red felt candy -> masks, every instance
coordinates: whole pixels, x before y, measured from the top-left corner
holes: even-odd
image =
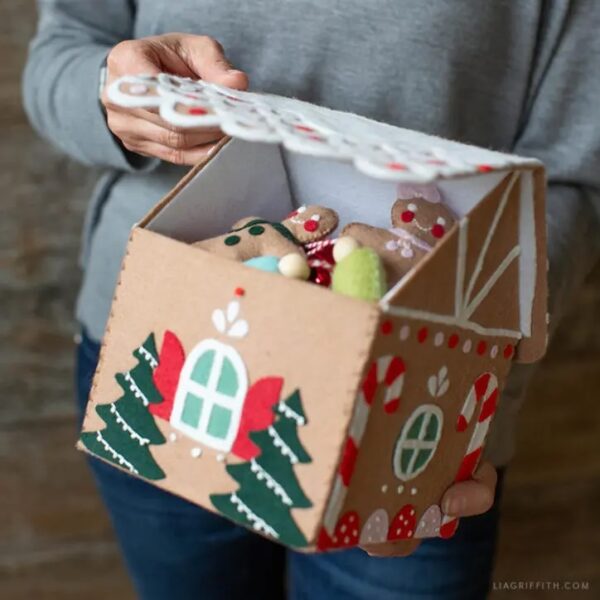
[[[416,524],[416,514],[414,506],[411,504],[405,504],[395,516],[390,524],[388,532],[388,540],[393,541],[407,539],[411,539],[414,535]]]
[[[307,256],[307,261],[311,270],[309,280],[312,282],[325,287],[330,287],[331,283],[331,274],[335,264],[335,260],[333,256],[333,248],[335,240],[323,240],[305,245],[305,249]]]

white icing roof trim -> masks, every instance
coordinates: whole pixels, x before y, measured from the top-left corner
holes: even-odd
[[[517,157],[467,145],[373,121],[360,116],[328,109],[294,99],[271,95],[243,92],[200,81],[160,74],[156,76],[126,76],[115,81],[108,87],[108,96],[111,102],[124,107],[139,108],[157,108],[163,120],[179,127],[220,127],[227,135],[253,142],[280,143],[290,151],[314,156],[352,162],[358,171],[379,180],[420,183],[518,167],[542,165],[537,160]]]

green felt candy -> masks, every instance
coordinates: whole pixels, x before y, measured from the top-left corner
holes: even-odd
[[[332,289],[337,292],[348,296],[369,301],[377,301],[382,298],[387,290],[386,278],[381,260],[375,251],[367,247],[363,247],[355,250],[343,259],[335,266],[332,279]]]

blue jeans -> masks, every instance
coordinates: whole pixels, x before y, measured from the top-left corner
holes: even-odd
[[[432,539],[424,541],[413,555],[403,558],[372,558],[358,549],[319,555],[303,554],[289,551],[192,504],[121,472],[91,457],[90,464],[104,502],[107,507],[127,565],[139,597],[145,600],[267,600],[287,597],[293,600],[367,600],[425,599],[464,600],[485,598],[490,583],[499,518],[498,497],[492,510],[485,515],[463,519],[455,536],[449,540]],[[99,345],[84,335],[77,352],[77,385],[80,414],[83,414],[99,352]]]

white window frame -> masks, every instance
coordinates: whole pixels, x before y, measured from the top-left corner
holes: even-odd
[[[439,406],[432,404],[426,404],[416,408],[409,418],[406,422],[396,443],[393,456],[393,467],[396,477],[403,481],[408,481],[414,478],[425,470],[435,455],[441,436],[444,421],[443,412]],[[423,438],[431,419],[432,414],[438,418],[439,424],[435,440],[424,440]],[[414,423],[424,412],[426,415],[421,426],[417,439],[407,439],[408,432],[410,431]],[[412,469],[418,455],[418,451],[428,449],[433,450],[426,462],[415,470]],[[408,449],[413,449],[415,450],[408,466],[407,473],[403,472],[401,465],[401,457],[402,451]]]
[[[238,432],[244,402],[248,385],[246,368],[240,355],[234,348],[213,339],[203,341],[194,348],[187,358],[181,373],[170,421],[172,425],[191,438],[207,446],[227,453],[231,448]],[[208,433],[208,423],[214,405],[219,405],[231,411],[231,419],[227,438],[218,438]],[[222,366],[225,358],[231,361],[238,378],[238,388],[235,396],[231,397],[216,391]],[[182,417],[188,392],[202,399],[203,403],[200,416],[200,420],[197,427],[193,427],[182,421]],[[213,363],[206,386],[192,380],[191,377],[195,366],[200,356],[209,351],[215,351]]]

